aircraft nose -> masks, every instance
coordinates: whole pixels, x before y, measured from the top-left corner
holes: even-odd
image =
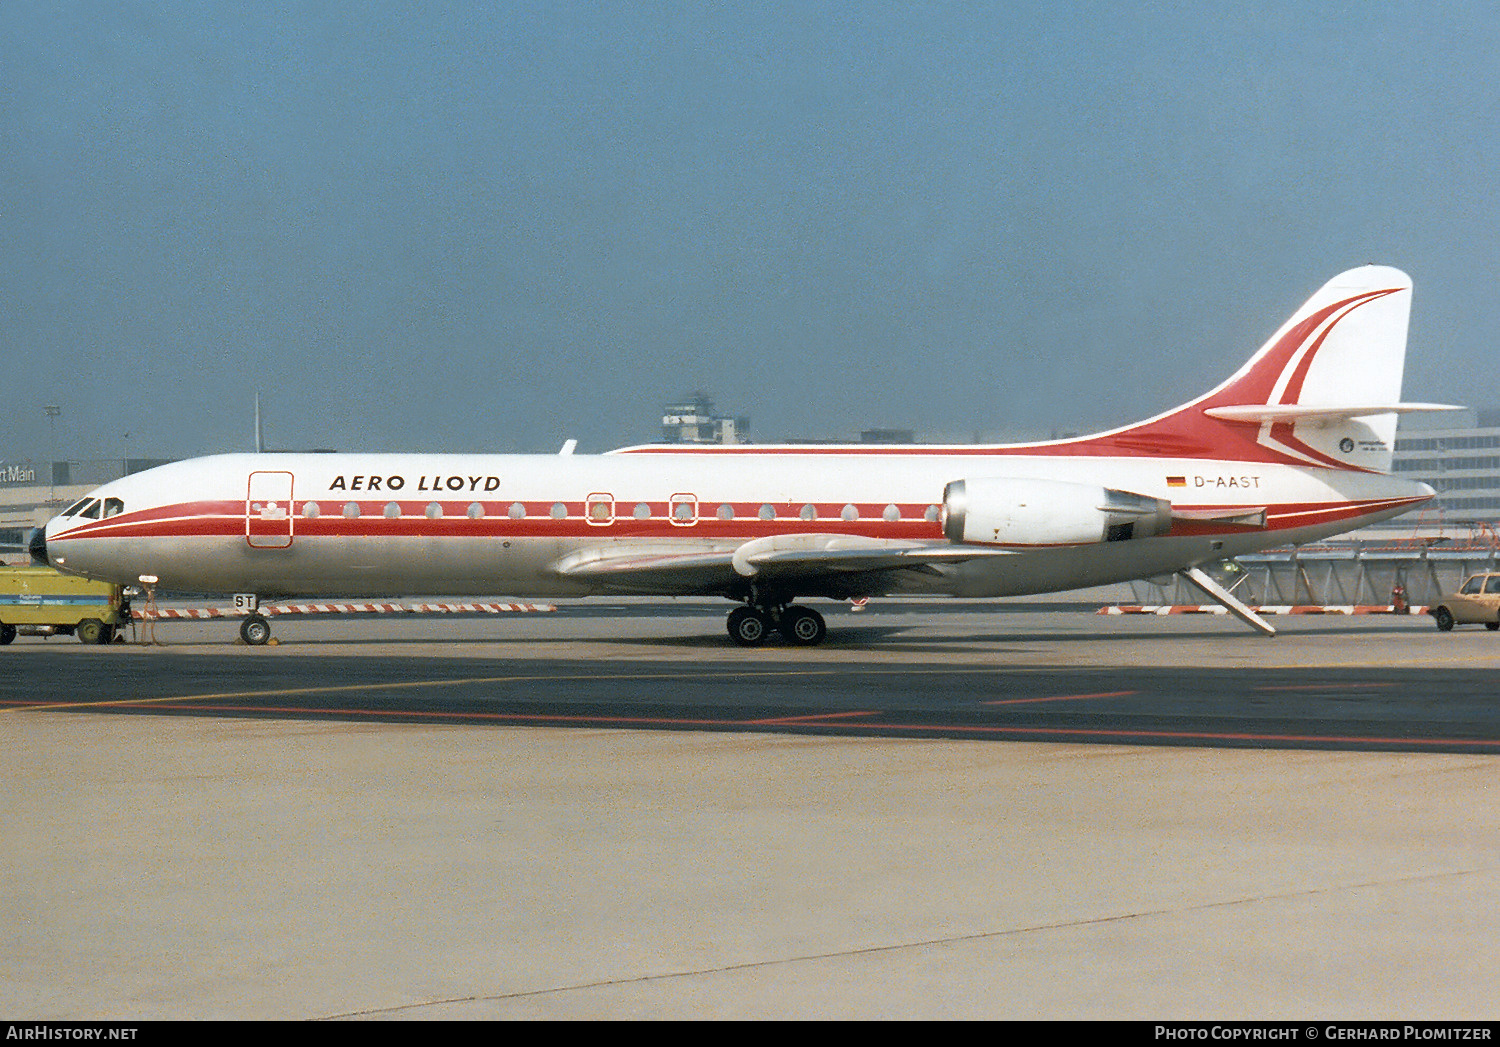
[[[47,555],[46,532],[46,527],[38,527],[33,530],[28,543],[28,550],[32,558],[33,562],[45,566],[51,566]]]

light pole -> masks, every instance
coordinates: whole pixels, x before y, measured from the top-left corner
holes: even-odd
[[[44,409],[49,419],[49,426],[51,434],[51,459],[49,463],[50,481],[49,506],[55,508],[57,502],[55,492],[56,468],[56,437],[55,430],[56,418],[62,413],[59,405],[47,405]]]

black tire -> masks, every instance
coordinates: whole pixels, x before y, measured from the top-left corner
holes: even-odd
[[[1437,629],[1446,632],[1452,630],[1455,624],[1454,619],[1450,611],[1445,607],[1437,607],[1432,613]]]
[[[259,615],[251,615],[244,620],[240,627],[240,637],[247,645],[258,646],[266,644],[272,634],[269,622],[263,617]]]
[[[730,613],[727,620],[727,627],[730,636],[738,645],[748,647],[757,646],[764,642],[771,629],[770,621],[758,611],[749,607],[740,607]]]
[[[795,644],[803,646],[813,646],[821,643],[826,635],[826,624],[821,614],[810,608],[795,606],[786,608],[781,617],[779,630],[784,638]]]
[[[78,640],[85,644],[100,644],[108,641],[104,639],[105,631],[105,625],[97,619],[85,619],[77,623],[75,630],[75,634]]]
[[[1500,621],[1493,621],[1491,622],[1486,622],[1485,626],[1487,630],[1492,631],[1500,630]]]
[[[13,642],[17,634],[17,628],[13,625],[0,623],[0,645],[7,645]]]

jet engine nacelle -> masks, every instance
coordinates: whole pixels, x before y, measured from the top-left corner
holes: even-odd
[[[1033,546],[1099,543],[1141,538],[1166,533],[1171,523],[1171,503],[1167,500],[1090,485],[1042,479],[1006,478],[979,478],[954,481],[945,487],[943,526],[949,541],[972,544]]]

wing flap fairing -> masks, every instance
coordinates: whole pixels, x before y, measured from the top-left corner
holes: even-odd
[[[685,548],[668,552],[655,549],[604,546],[576,552],[554,564],[552,570],[561,577],[611,586],[648,584],[665,592],[688,594],[718,591],[747,580],[784,582],[905,570],[933,573],[943,566],[983,558],[1012,554],[1006,551],[954,545],[932,545],[823,534],[799,534],[756,539],[730,549]]]

